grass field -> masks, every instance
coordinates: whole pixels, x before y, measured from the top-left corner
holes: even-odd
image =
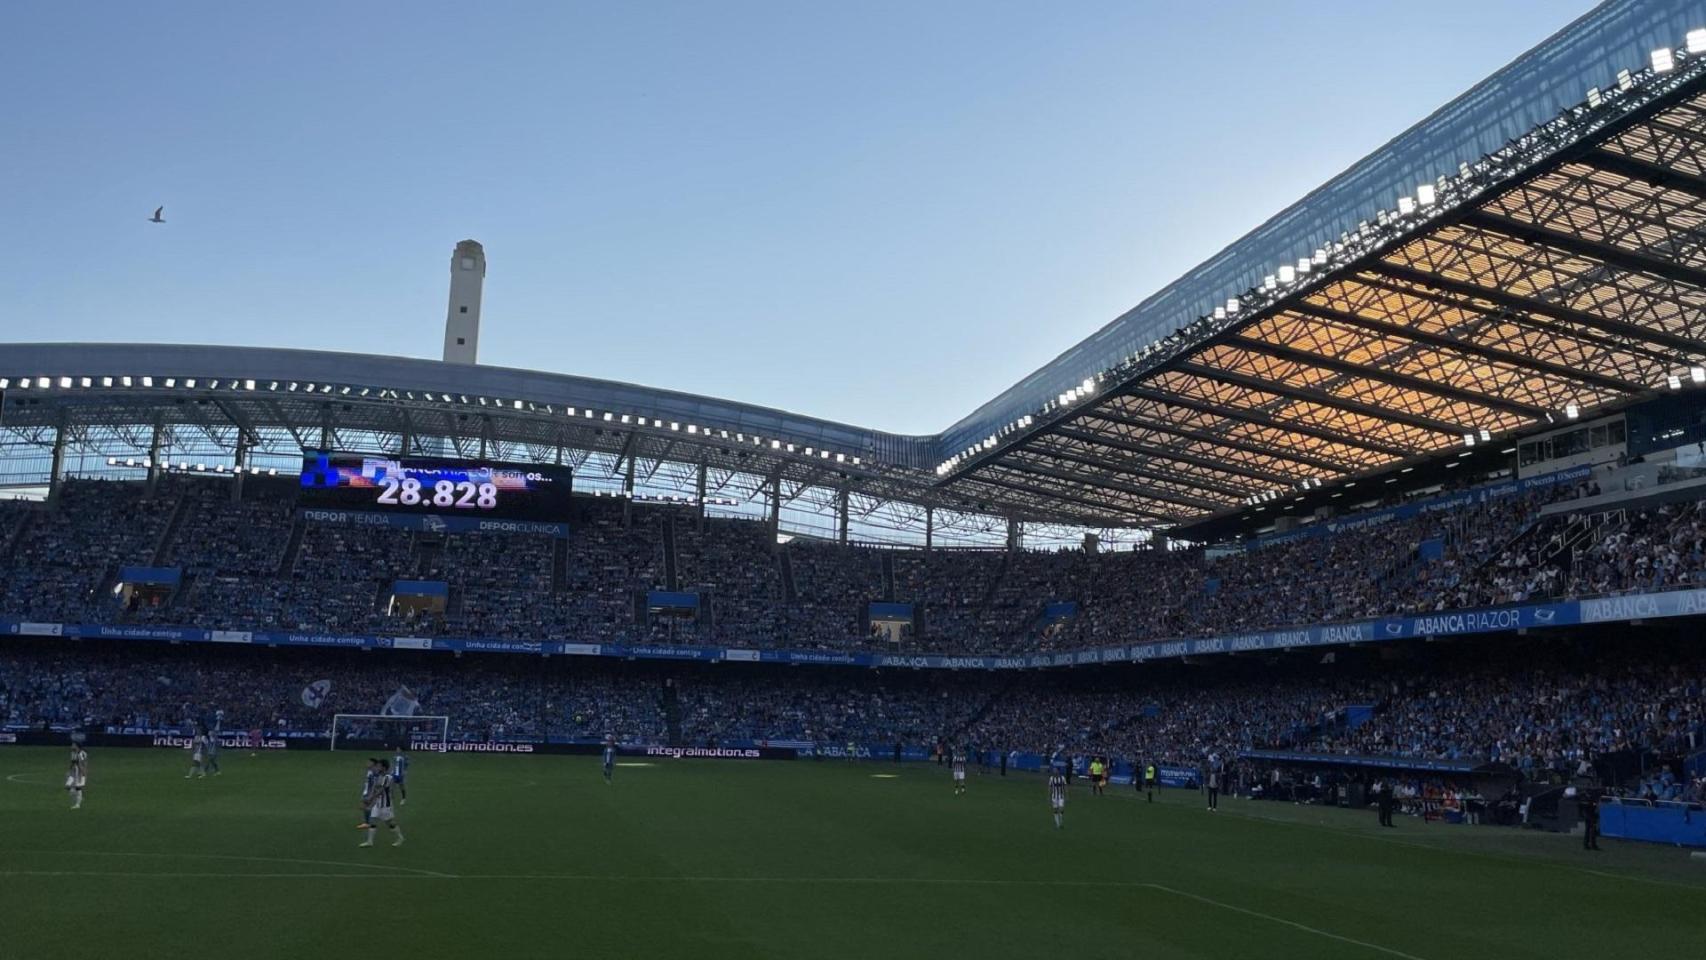
[[[1678,850],[1609,841],[1600,855],[1582,853],[1577,838],[1405,822],[1380,832],[1372,814],[1231,800],[1210,815],[1194,793],[1170,792],[1152,807],[1122,790],[1098,799],[1076,784],[1063,831],[1053,829],[1041,779],[972,774],[970,794],[956,799],[942,768],[864,763],[670,761],[622,766],[607,787],[594,757],[416,756],[409,804],[399,809],[408,843],[358,850],[357,808],[363,756],[347,753],[227,754],[224,776],[185,782],[178,751],[96,750],[85,809],[68,811],[59,749],[0,750],[0,958],[213,957],[467,957],[824,958],[1147,957],[1617,957],[1694,950],[1706,934],[1706,869]]]

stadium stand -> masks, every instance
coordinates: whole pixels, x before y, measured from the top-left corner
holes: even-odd
[[[1668,636],[1607,639],[1654,611],[1683,621],[1705,609],[1706,548],[1706,352],[1698,312],[1706,281],[1690,226],[1706,211],[1706,37],[1677,10],[1614,2],[1578,22],[1174,284],[935,436],[903,436],[732,402],[536,371],[321,352],[169,345],[9,344],[0,387],[13,486],[43,488],[47,503],[0,504],[0,622],[12,635],[0,658],[0,713],[11,726],[156,728],[222,697],[229,715],[288,734],[322,732],[329,710],[370,709],[407,685],[461,737],[813,743],[969,740],[984,750],[1097,752],[1182,766],[1249,753],[1239,782],[1293,798],[1331,790],[1351,757],[1412,765],[1400,799],[1422,809],[1463,800],[1462,774],[1490,764],[1537,780],[1572,776],[1611,757],[1665,753],[1668,780],[1641,762],[1617,778],[1650,797],[1691,791],[1678,757],[1700,752],[1700,657]],[[551,510],[458,526],[439,512],[372,516],[371,483],[308,510],[293,479],[259,467],[354,456],[558,470]],[[1027,524],[1085,533],[1082,549],[1023,550]],[[854,516],[877,516],[921,545],[859,545]],[[1090,531],[1155,534],[1140,550],[1097,550]],[[881,671],[776,668],[767,656],[881,667]],[[784,511],[831,519],[831,528],[785,538]],[[750,520],[706,516],[714,492],[728,491]],[[335,677],[333,697],[308,707],[303,685]],[[91,456],[131,482],[86,479]],[[310,648],[353,640],[382,656]],[[744,665],[671,664],[704,653]],[[1452,617],[1488,625],[1440,631]]]
[[[856,743],[877,753],[887,744],[969,743],[981,751],[1098,754],[1183,766],[1254,750],[1290,750],[1319,757],[1366,756],[1425,761],[1463,761],[1461,773],[1498,766],[1540,781],[1566,782],[1607,756],[1634,752],[1681,759],[1706,750],[1706,658],[1682,636],[1561,644],[1539,639],[1503,644],[1492,653],[1470,641],[1390,658],[1368,656],[1324,663],[1315,658],[1197,664],[1089,677],[1049,673],[933,675],[906,671],[779,670],[586,662],[532,664],[510,657],[458,658],[398,652],[381,658],[350,651],[182,648],[103,641],[77,649],[49,641],[19,641],[0,653],[0,727],[175,729],[212,703],[222,706],[230,729],[264,728],[281,736],[325,733],[334,712],[370,713],[400,686],[413,690],[424,713],[452,717],[451,737],[463,740],[542,739],[594,742],[612,734],[626,743],[744,744],[757,742]],[[312,708],[299,696],[305,687],[329,677],[328,694]]]
[[[0,538],[18,540],[1,567],[4,613],[22,618],[429,636],[482,636],[598,642],[720,643],[760,648],[907,648],[971,654],[1012,654],[1225,633],[1538,598],[1604,594],[1693,583],[1702,571],[1704,527],[1691,501],[1639,509],[1540,517],[1541,508],[1570,494],[1568,489],[1539,491],[1335,534],[1277,540],[1211,555],[1200,548],[1109,552],[915,551],[796,541],[778,548],[762,522],[710,519],[703,530],[668,507],[625,509],[615,501],[587,498],[559,562],[551,537],[339,527],[292,518],[289,500],[277,488],[234,502],[219,481],[179,478],[147,499],[139,485],[73,480],[57,506],[8,505]],[[184,582],[169,594],[121,609],[100,595],[115,584],[120,566],[152,564],[182,568]],[[400,579],[446,582],[446,610],[429,614],[390,609],[390,587]],[[893,638],[873,631],[866,605],[893,600],[913,605],[919,624]],[[705,600],[692,616],[647,614],[645,596],[653,590],[683,590]],[[1056,619],[1044,616],[1055,602],[1069,605]]]

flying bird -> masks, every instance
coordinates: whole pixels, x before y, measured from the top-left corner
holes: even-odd
[[[149,222],[156,223],[162,223],[166,222],[163,217],[163,204],[155,210],[151,218],[149,218]]]

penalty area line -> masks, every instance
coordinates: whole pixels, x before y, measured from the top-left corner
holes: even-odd
[[[1420,957],[1381,945],[1337,934],[1284,918],[1264,913],[1160,884],[1146,883],[1145,887],[1196,901],[1223,909],[1286,926],[1312,934],[1408,960],[1425,960]]]

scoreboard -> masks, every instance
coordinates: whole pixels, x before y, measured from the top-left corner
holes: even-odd
[[[305,450],[300,480],[300,506],[312,508],[552,522],[565,522],[570,514],[572,472],[566,468],[545,465],[481,462],[424,457],[404,457]]]

